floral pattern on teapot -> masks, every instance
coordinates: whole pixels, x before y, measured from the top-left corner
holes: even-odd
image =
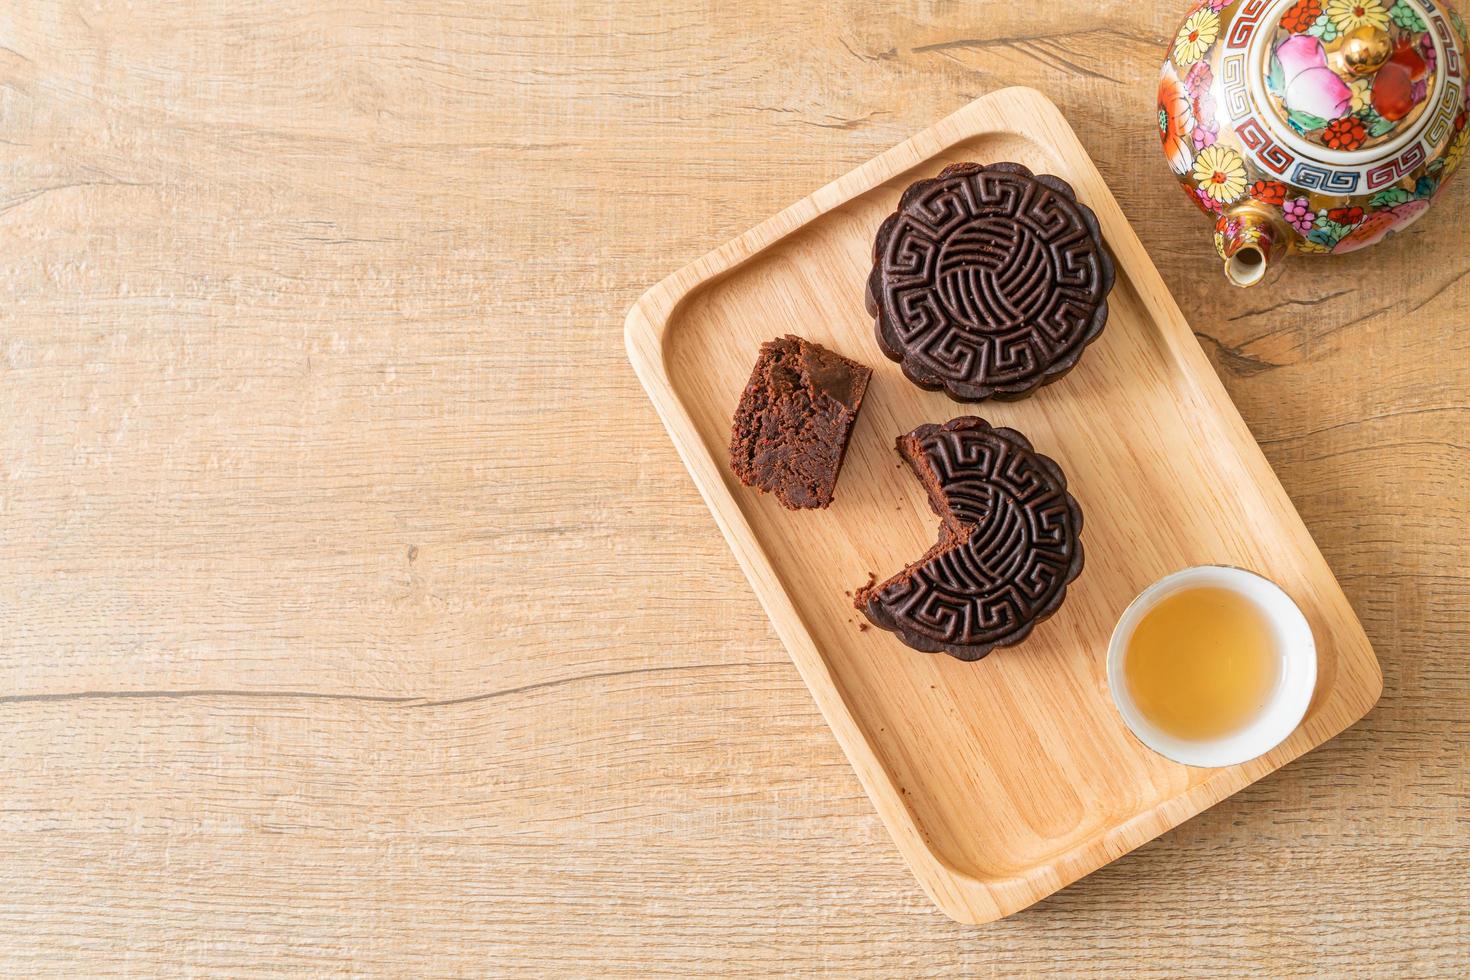
[[[1158,93],[1158,130],[1167,163],[1195,204],[1216,219],[1215,245],[1226,264],[1245,247],[1265,261],[1285,253],[1343,253],[1370,245],[1417,219],[1461,162],[1470,139],[1470,91],[1463,76],[1462,58],[1467,49],[1465,24],[1447,4],[1433,0],[1203,0],[1190,10],[1174,39],[1162,71]]]

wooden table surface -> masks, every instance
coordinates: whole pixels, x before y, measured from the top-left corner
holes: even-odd
[[[1226,292],[1201,218],[1174,188],[1155,143],[1153,78],[1184,4],[791,4],[332,2],[143,4],[33,0],[0,13],[0,973],[772,974],[974,975],[1103,970],[1172,978],[1188,972],[1454,974],[1470,959],[1470,591],[1467,587],[1470,425],[1470,180],[1454,183],[1423,222],[1365,254],[1291,264],[1273,286]],[[1040,905],[983,929],[947,922],[912,881],[734,563],[625,361],[624,311],[651,282],[980,94],[1012,83],[1037,86],[1059,104],[1098,163],[1361,616],[1386,674],[1379,707],[1342,737]]]

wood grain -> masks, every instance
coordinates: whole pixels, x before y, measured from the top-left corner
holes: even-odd
[[[1057,108],[1035,89],[1011,87],[976,100],[651,287],[628,312],[628,355],[689,471],[900,851],[936,904],[956,921],[981,925],[1018,911],[1139,846],[1358,722],[1382,693],[1380,669],[1346,597],[1208,363],[1130,225]],[[881,352],[861,298],[873,261],[873,236],[914,181],[973,159],[1005,159],[1063,179],[1096,215],[1117,269],[1105,334],[1061,384],[1015,403],[958,407],[942,392],[922,392]],[[1039,626],[1016,652],[974,663],[914,654],[863,621],[849,600],[873,568],[900,568],[928,546],[935,518],[922,487],[894,457],[894,435],[969,411],[1022,432],[1066,469],[1068,491],[1084,502],[1087,567],[1053,620]],[[1107,650],[1113,628],[1135,596],[1167,574],[1206,563],[1251,569],[1280,584],[1303,609],[1315,639],[1317,684],[1306,716],[1293,736],[1262,757],[1231,767],[1200,769],[1176,764],[1149,750],[1128,732],[1108,693]],[[850,437],[839,497],[828,510],[794,513],[742,486],[727,464],[730,415],[747,382],[754,353],[770,336],[796,333],[874,368],[865,414]]]
[[[1154,72],[1182,9],[1133,3],[722,5],[404,2],[131,4],[33,1],[0,10],[0,855],[0,968],[6,973],[764,974],[983,975],[1064,972],[1456,975],[1469,957],[1470,595],[1466,535],[1470,266],[1463,181],[1407,233],[1362,254],[1288,265],[1268,288],[1223,293],[1202,220],[1174,189],[1153,137]],[[646,285],[990,89],[1037,86],[1061,106],[1122,206],[1361,617],[1385,671],[1385,696],[1367,719],[1334,741],[1028,912],[980,930],[947,923],[916,887],[686,476],[622,353],[621,317]]]

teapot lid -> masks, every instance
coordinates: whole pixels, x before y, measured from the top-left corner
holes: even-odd
[[[1444,84],[1444,39],[1437,38],[1429,23],[1429,10],[1416,0],[1287,0],[1271,12],[1260,48],[1266,101],[1275,122],[1323,152],[1371,150],[1414,130]]]
[[[1442,150],[1465,98],[1459,23],[1449,5],[1423,0],[1223,0],[1218,72],[1222,107],[1240,141],[1242,152],[1262,169],[1293,186],[1341,196],[1372,192],[1403,178]]]

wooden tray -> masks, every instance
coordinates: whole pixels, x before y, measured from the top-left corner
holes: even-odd
[[[1346,598],[1091,160],[1055,106],[1034,90],[1012,88],[982,98],[781,212],[650,289],[628,314],[626,337],[631,360],[702,495],[882,818],[927,893],[951,918],[979,924],[1015,912],[1142,844],[1332,737],[1364,715],[1381,694],[1382,673]],[[959,160],[1017,161],[1068,180],[1097,215],[1119,270],[1107,328],[1069,376],[1022,402],[961,406],[909,384],[879,350],[862,300],[874,233],[908,184]],[[892,440],[915,425],[968,413],[1018,429],[1062,465],[1084,510],[1087,565],[1060,611],[1020,645],[973,664],[908,650],[886,631],[864,629],[848,595],[873,573],[885,578],[932,544],[937,526],[918,481],[899,463]],[[1134,741],[1113,707],[1105,683],[1105,651],[1114,622],[1137,592],[1167,572],[1207,561],[1251,568],[1278,582],[1305,610],[1319,644],[1319,683],[1303,725],[1273,753],[1244,765],[1207,771],[1174,764]],[[795,332],[876,368],[831,509],[791,514],[735,480],[725,455],[732,413],[762,340]]]

